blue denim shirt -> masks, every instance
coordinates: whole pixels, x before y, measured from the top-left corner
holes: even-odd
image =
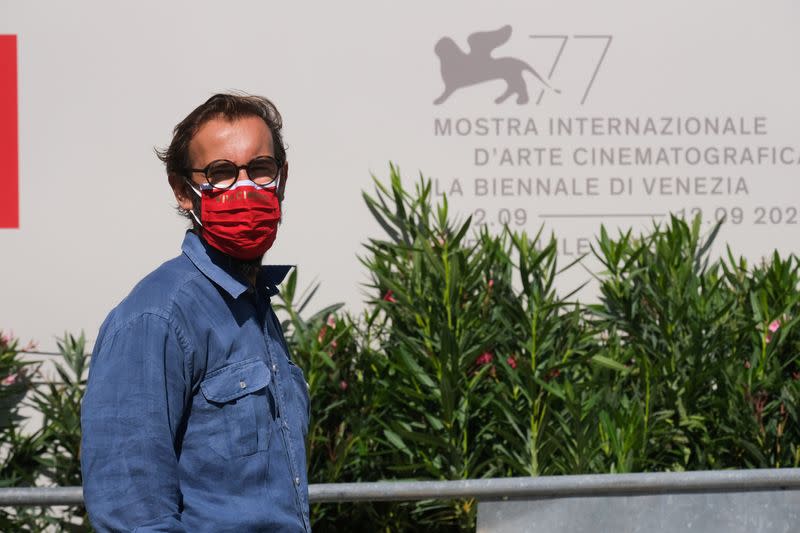
[[[82,404],[82,438],[81,461],[86,505],[93,525],[98,531],[191,532],[310,531],[305,449],[309,412],[308,388],[301,370],[291,362],[281,330],[269,301],[291,266],[263,266],[254,292],[245,281],[233,275],[230,260],[189,231],[183,243],[183,255],[169,261],[144,278],[110,314],[101,328],[92,357],[87,391]]]

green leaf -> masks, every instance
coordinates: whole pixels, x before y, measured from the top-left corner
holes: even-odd
[[[598,354],[591,357],[591,361],[599,366],[607,368],[623,373],[627,373],[631,370],[620,363],[614,360],[604,356]]]

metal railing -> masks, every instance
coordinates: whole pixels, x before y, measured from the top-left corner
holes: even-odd
[[[541,477],[525,477],[444,481],[391,481],[309,485],[310,503],[376,501],[412,501],[416,500],[474,498],[481,500],[556,498],[587,496],[636,495],[672,493],[740,492],[771,490],[800,490],[800,468],[764,469],[688,472],[583,475]],[[83,503],[82,487],[37,487],[33,488],[0,488],[0,506],[41,506],[74,505]]]

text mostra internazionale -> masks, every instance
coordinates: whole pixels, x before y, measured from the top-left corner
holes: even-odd
[[[667,136],[762,136],[768,134],[768,122],[766,116],[632,116],[628,117],[616,116],[575,116],[527,117],[513,116],[483,117],[448,117],[434,118],[433,128],[435,136],[521,137],[546,135],[559,137],[572,136],[662,137]]]

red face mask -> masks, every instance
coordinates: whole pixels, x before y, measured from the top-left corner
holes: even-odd
[[[248,180],[241,180],[236,182],[231,189],[221,190],[205,187],[200,190],[201,205],[199,222],[202,228],[202,235],[208,244],[226,254],[241,260],[252,260],[261,258],[272,245],[275,239],[281,215],[280,205],[277,195],[277,187],[263,188]],[[192,213],[197,221],[197,216]]]

